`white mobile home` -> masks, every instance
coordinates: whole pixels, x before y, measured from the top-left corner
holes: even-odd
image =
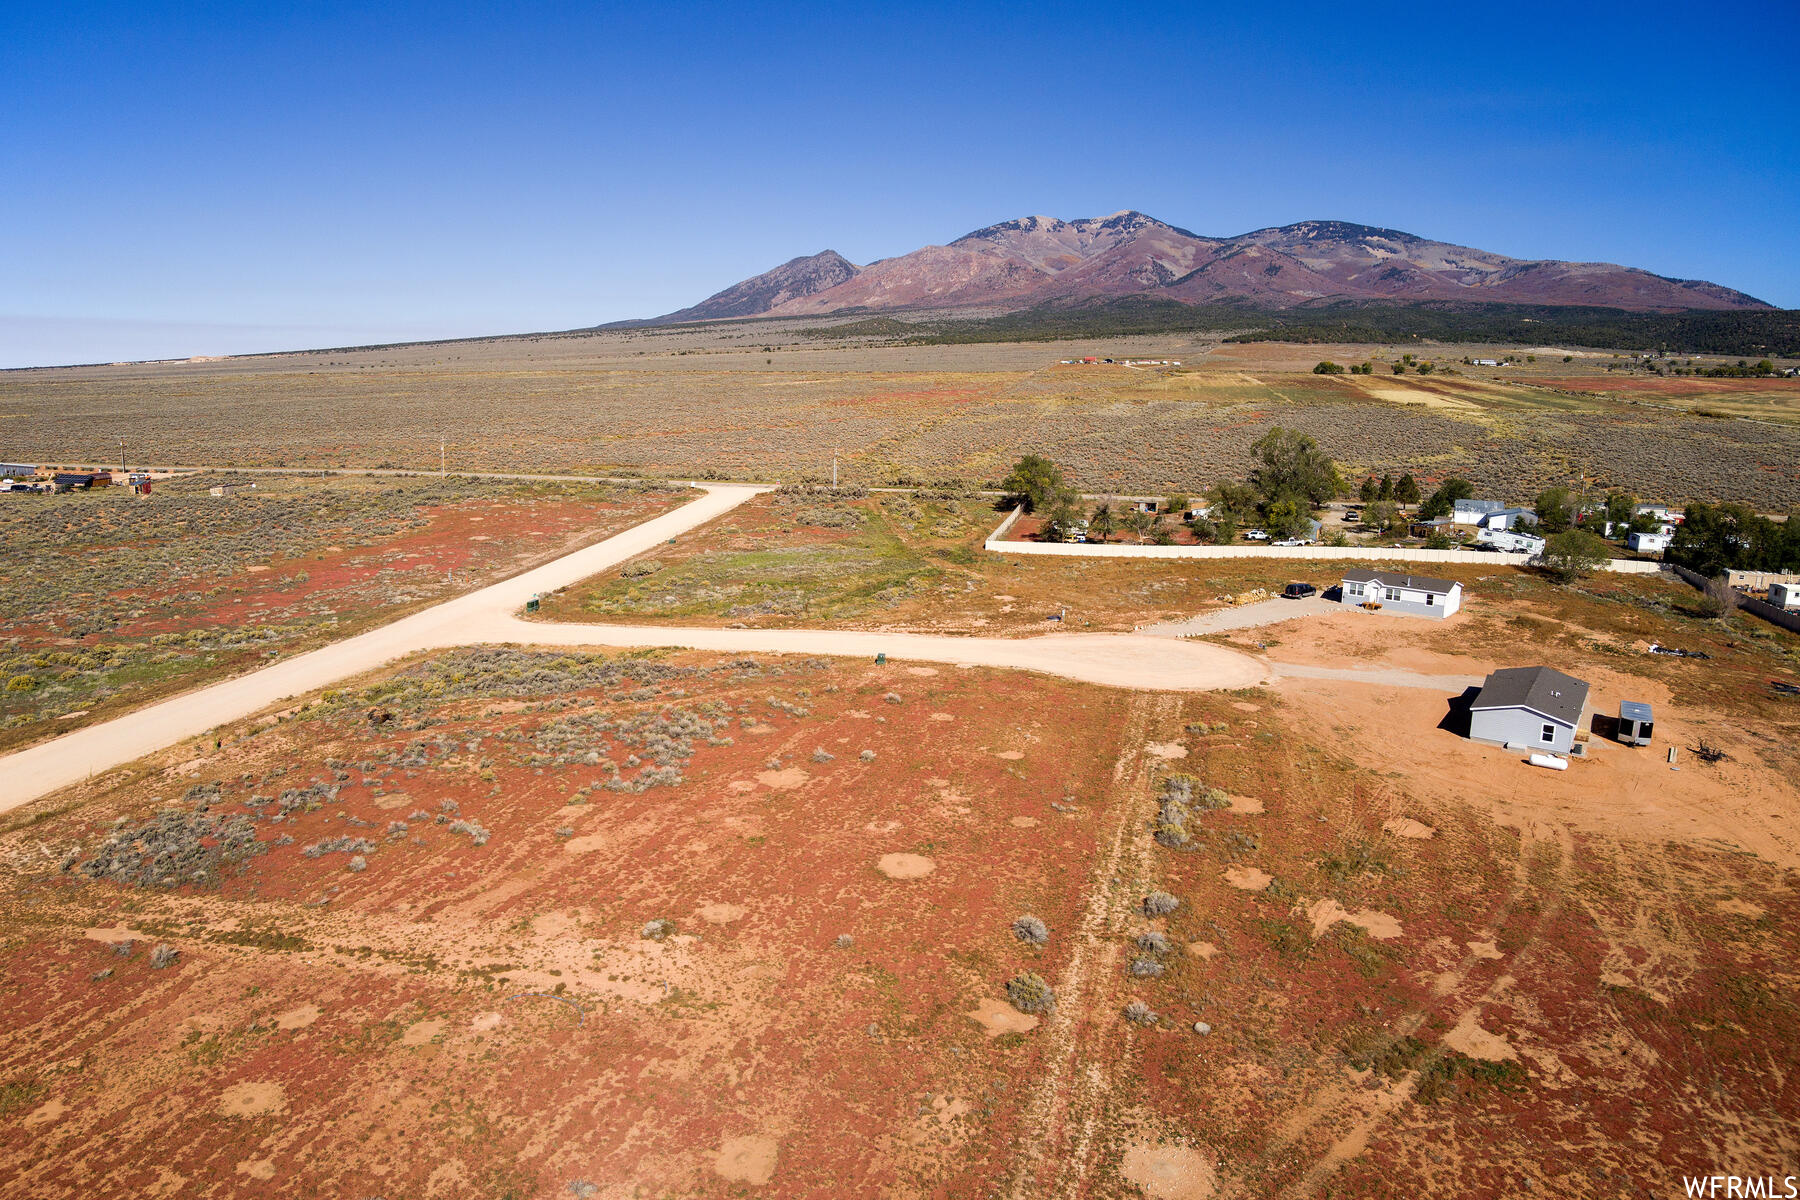
[[[1447,617],[1460,609],[1461,585],[1453,581],[1359,568],[1345,572],[1342,577],[1340,603],[1347,606],[1377,608],[1381,611],[1441,618]]]
[[[1672,534],[1661,532],[1631,532],[1627,537],[1627,548],[1635,552],[1646,553],[1658,553],[1667,549],[1672,540]]]

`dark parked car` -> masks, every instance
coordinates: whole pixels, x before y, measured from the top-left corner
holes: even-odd
[[[1299,582],[1290,582],[1284,589],[1282,595],[1286,598],[1304,598],[1316,595],[1318,591],[1317,587],[1311,583]]]

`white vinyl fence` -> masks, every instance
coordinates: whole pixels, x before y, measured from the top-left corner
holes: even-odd
[[[1024,511],[1022,507],[1014,509],[984,542],[984,550],[1000,553],[1090,558],[1340,560],[1364,562],[1402,561],[1407,562],[1524,565],[1533,560],[1529,554],[1452,549],[1448,550],[1398,547],[1310,546],[1286,547],[1246,545],[1227,546],[1079,544],[1003,540]],[[1655,561],[1613,559],[1607,569],[1626,574],[1655,574],[1663,568]]]

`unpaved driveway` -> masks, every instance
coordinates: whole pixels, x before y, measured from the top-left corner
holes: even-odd
[[[1302,617],[1324,615],[1353,610],[1317,596],[1298,599],[1274,598],[1206,612],[1182,621],[1162,623],[1143,627],[1141,632],[1147,635],[1161,637],[1190,637],[1264,626]]]
[[[718,517],[767,487],[705,484],[702,496],[688,505],[532,570],[327,647],[182,695],[0,758],[0,813],[223,724],[423,650],[478,644],[689,648],[730,652],[784,653],[897,658],[1039,671],[1106,686],[1152,690],[1206,690],[1256,686],[1269,676],[1259,661],[1223,647],[1133,635],[1057,634],[1027,639],[970,638],[825,630],[739,630],[560,624],[524,621],[515,615],[532,596],[573,584]]]

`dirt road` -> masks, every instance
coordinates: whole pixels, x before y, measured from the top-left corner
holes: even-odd
[[[732,652],[874,657],[883,652],[893,658],[1039,671],[1106,686],[1155,690],[1199,690],[1256,686],[1269,675],[1257,660],[1222,647],[1132,635],[1064,634],[1025,639],[970,638],[823,630],[739,630],[560,624],[524,621],[516,615],[530,598],[579,581],[680,535],[736,507],[766,487],[706,484],[699,499],[636,527],[527,572],[335,644],[65,735],[0,759],[0,813],[226,723],[423,650],[496,643],[605,647],[681,647]]]

